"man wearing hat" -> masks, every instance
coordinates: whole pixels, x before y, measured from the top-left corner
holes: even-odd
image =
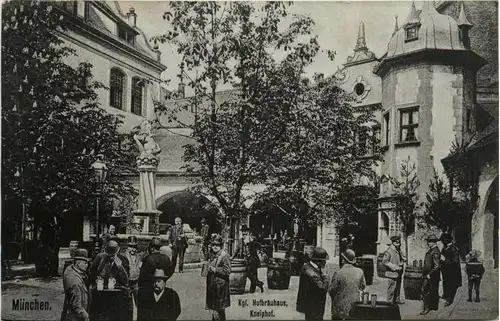
[[[170,288],[166,287],[166,283],[169,278],[161,268],[154,271],[152,279],[152,291],[145,294],[145,298],[143,300],[143,304],[145,311],[140,317],[138,315],[138,321],[153,321],[157,320],[168,321],[176,321],[181,312],[181,306],[179,297],[176,291]]]
[[[445,306],[450,306],[453,302],[458,288],[462,286],[461,266],[460,264],[459,251],[457,247],[453,242],[452,236],[448,233],[443,233],[440,239],[443,245],[443,248],[441,258],[441,270],[443,282],[443,293],[442,297],[446,300]]]
[[[68,321],[79,320],[88,321],[89,317],[90,299],[89,282],[86,271],[89,265],[90,260],[86,249],[76,249],[74,253],[73,264],[64,271],[63,278],[63,284],[65,296],[62,314],[61,321]]]
[[[388,280],[387,301],[396,304],[404,304],[400,299],[400,292],[402,279],[403,267],[404,262],[406,262],[406,258],[401,252],[401,236],[392,236],[390,239],[392,244],[388,248],[384,253],[382,260],[383,265],[385,266],[386,270],[384,274]]]
[[[323,270],[329,257],[327,252],[323,248],[317,247],[312,252],[310,261],[304,264],[301,270],[299,281],[296,310],[305,314],[305,320],[323,320],[326,300],[326,294],[328,290],[328,280]]]
[[[354,302],[359,301],[360,295],[360,291],[363,291],[366,285],[364,274],[362,269],[354,266],[356,262],[356,257],[355,253],[352,249],[348,249],[343,253],[342,253],[344,264],[341,269],[334,273],[330,282],[328,291],[331,297],[332,303],[332,311],[331,309],[332,320],[339,319],[347,319],[350,313],[351,307]]]
[[[231,259],[228,253],[222,249],[223,243],[222,237],[216,233],[212,238],[211,242],[212,254],[209,261],[205,263],[204,269],[206,272],[206,309],[211,310],[212,312],[212,320],[221,321],[225,321],[226,319],[225,309],[230,306],[231,301],[230,299],[229,278],[231,271]]]
[[[91,266],[90,275],[91,285],[94,291],[94,300],[92,300],[92,312],[97,314],[95,318],[104,317],[115,318],[121,320],[132,320],[133,314],[133,300],[130,295],[129,286],[129,264],[126,257],[119,253],[120,249],[119,245],[114,236],[106,245],[104,253],[99,253],[94,259]],[[97,283],[100,278],[104,283],[104,288],[109,288],[111,280],[114,279],[114,288],[121,290],[121,295],[116,297],[112,302],[108,302],[105,292],[97,290]]]
[[[125,251],[124,255],[127,259],[129,264],[129,284],[132,294],[135,305],[137,305],[138,293],[138,282],[140,271],[142,264],[142,257],[143,259],[142,253],[138,253],[137,249],[138,241],[136,236],[128,236],[128,246]]]
[[[237,258],[246,260],[247,270],[247,274],[249,279],[251,283],[250,288],[250,293],[254,293],[258,286],[262,293],[264,292],[263,287],[263,282],[258,279],[258,269],[260,266],[260,259],[258,253],[261,249],[261,245],[254,236],[250,235],[247,225],[242,225],[240,231],[241,229],[241,237],[240,241],[236,244],[236,248],[232,258],[233,259]]]
[[[429,249],[425,255],[423,270],[424,283],[422,287],[422,292],[424,308],[420,315],[426,315],[432,310],[438,310],[439,300],[438,292],[440,279],[440,257],[441,255],[437,243],[439,240],[433,233],[426,238]]]
[[[173,262],[174,270],[178,259],[179,265],[179,272],[183,274],[184,256],[187,245],[187,239],[184,233],[182,221],[180,217],[176,217],[174,221],[175,225],[171,229],[170,237],[170,241],[172,245],[173,254]]]
[[[203,256],[202,260],[207,261],[209,260],[209,247],[210,243],[209,226],[205,218],[202,218],[201,221],[202,227],[200,233],[200,235],[203,239],[203,243],[202,252]]]
[[[150,254],[146,256],[143,260],[140,272],[138,286],[139,286],[138,305],[137,311],[138,319],[144,319],[143,313],[147,313],[146,309],[142,303],[144,298],[150,293],[152,293],[153,289],[154,274],[157,269],[161,269],[168,278],[174,273],[174,267],[168,256],[160,252],[162,245],[161,239],[157,237],[153,237],[150,242],[149,249]]]

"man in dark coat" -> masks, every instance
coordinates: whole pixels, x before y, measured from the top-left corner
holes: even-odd
[[[404,262],[406,262],[406,258],[401,252],[401,236],[392,236],[390,239],[392,243],[384,253],[383,257],[382,262],[386,268],[385,275],[388,280],[387,301],[396,304],[404,304],[400,299],[400,292],[402,279],[403,267]]]
[[[423,270],[423,274],[424,282],[422,288],[422,292],[424,308],[420,315],[426,315],[432,310],[438,310],[439,300],[438,292],[440,279],[440,257],[441,255],[437,243],[438,239],[433,233],[426,238],[429,249],[425,255]]]
[[[451,235],[447,233],[443,233],[441,237],[441,241],[443,244],[443,248],[441,258],[441,270],[443,282],[443,293],[442,297],[446,300],[445,306],[450,306],[453,302],[458,288],[462,286],[461,266],[460,264],[459,251],[457,247],[453,242],[453,239]]]
[[[305,314],[305,320],[323,320],[326,300],[326,294],[328,290],[328,283],[327,278],[323,271],[324,268],[328,259],[328,253],[322,248],[316,247],[313,251],[311,257],[311,261],[303,265],[300,275],[296,309],[297,311]]]
[[[258,253],[260,251],[261,247],[260,243],[258,243],[255,237],[250,235],[248,227],[245,225],[241,225],[241,239],[237,242],[235,251],[231,259],[239,258],[240,259],[245,259],[246,262],[248,279],[249,279],[251,283],[250,288],[250,293],[254,293],[258,286],[262,293],[264,292],[263,287],[263,282],[258,279],[258,269],[260,266],[260,259]]]
[[[154,274],[157,269],[163,270],[165,275],[170,278],[174,272],[174,268],[168,256],[159,252],[162,245],[160,238],[156,237],[153,237],[149,245],[149,249],[147,250],[151,253],[144,258],[140,270],[138,283],[139,287],[138,296],[138,304],[137,309],[138,319],[144,319],[143,314],[146,311],[142,304],[142,298],[144,298],[148,295],[153,292]]]
[[[125,321],[133,319],[133,300],[130,292],[129,283],[129,264],[127,258],[119,253],[120,249],[118,242],[112,239],[106,245],[104,253],[99,253],[94,259],[91,266],[90,275],[90,279],[91,283],[94,287],[94,296],[95,300],[92,301],[91,313],[92,315],[91,319],[105,317],[110,317]],[[121,290],[120,296],[117,294],[115,301],[111,304],[102,299],[103,292],[97,290],[95,286],[98,278],[103,280],[105,288],[109,286],[109,282],[111,278],[115,278],[115,288]]]
[[[206,309],[213,310],[212,320],[222,321],[226,320],[225,309],[230,306],[229,277],[231,270],[231,262],[229,254],[222,249],[223,242],[221,235],[215,235],[212,239],[211,244],[213,253],[212,254],[210,260],[207,264],[208,266],[203,268],[207,270],[206,297]]]
[[[170,241],[172,245],[173,257],[173,264],[174,270],[177,263],[177,260],[179,260],[179,273],[183,273],[184,256],[187,245],[187,239],[184,233],[182,221],[180,217],[175,217],[175,225],[171,228],[170,237]]]
[[[157,269],[153,275],[153,279],[152,292],[146,293],[143,302],[144,312],[138,319],[138,321],[176,321],[181,312],[181,306],[179,297],[176,291],[170,288],[166,287],[166,282],[168,278],[162,269]]]
[[[63,283],[65,298],[61,317],[61,321],[89,321],[90,296],[89,283],[86,271],[89,265],[89,260],[87,250],[83,249],[76,249],[74,253],[73,264],[64,270]]]
[[[201,259],[204,261],[208,261],[209,259],[209,247],[210,243],[209,226],[206,222],[206,221],[205,217],[201,219],[202,227],[200,232],[200,236],[201,236],[203,240],[202,249],[203,258]]]

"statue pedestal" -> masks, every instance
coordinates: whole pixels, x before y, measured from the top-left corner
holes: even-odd
[[[134,216],[145,217],[149,218],[149,225],[148,223],[147,228],[144,232],[150,235],[159,235],[159,215],[163,212],[156,210],[145,210],[139,209],[133,211]]]

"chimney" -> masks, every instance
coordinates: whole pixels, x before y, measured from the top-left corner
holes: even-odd
[[[152,49],[154,53],[155,52],[157,56],[157,61],[160,62],[161,62],[161,56],[162,54],[160,50],[159,51],[159,46],[156,41],[155,39]]]
[[[135,28],[137,19],[137,14],[135,13],[135,9],[132,7],[130,7],[128,12],[127,15],[129,25],[134,26]]]

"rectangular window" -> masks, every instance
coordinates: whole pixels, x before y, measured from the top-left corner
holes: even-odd
[[[387,146],[390,144],[390,133],[391,129],[390,122],[390,112],[387,112],[384,116],[384,130],[385,128],[384,137],[384,145]]]
[[[135,114],[141,116],[142,114],[143,85],[141,79],[137,77],[133,77],[132,80],[132,101],[131,112]]]
[[[380,125],[379,125],[372,127],[372,136],[371,145],[372,145],[371,149],[371,153],[373,153],[377,148],[377,146],[380,146],[381,130]]]
[[[369,137],[367,128],[364,128],[358,133],[357,138],[357,142],[359,154],[359,156],[364,156],[368,154],[368,149],[366,148],[370,145],[367,144]]]
[[[124,40],[133,45],[134,43],[135,38],[133,34],[128,31],[124,28],[123,27],[119,27],[118,30],[118,37]]]
[[[468,109],[466,111],[466,130],[469,132],[473,131],[472,130],[472,126],[471,111],[472,110]]]
[[[399,141],[402,142],[418,141],[418,109],[408,109],[406,110],[400,110],[400,137]]]
[[[405,28],[406,36],[405,42],[406,41],[410,41],[418,39],[418,26],[411,26],[413,27],[409,27]]]

